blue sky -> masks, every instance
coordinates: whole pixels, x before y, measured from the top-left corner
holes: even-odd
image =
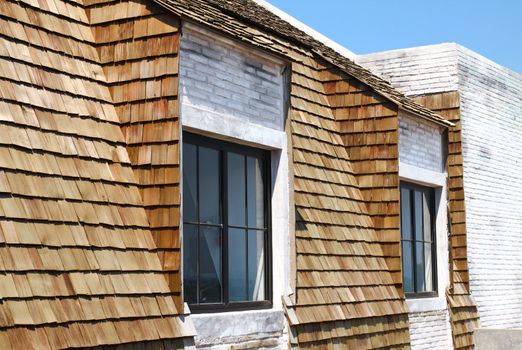
[[[356,0],[267,0],[272,4],[352,51],[358,54],[447,42],[456,42],[522,74],[522,0]]]

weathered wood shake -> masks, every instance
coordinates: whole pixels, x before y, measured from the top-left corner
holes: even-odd
[[[196,332],[185,310],[182,285],[181,192],[181,121],[178,94],[179,50],[185,23],[190,23],[282,60],[289,67],[287,125],[296,232],[288,232],[293,243],[291,295],[272,295],[283,302],[289,336],[288,346],[311,349],[410,349],[408,309],[405,299],[401,259],[399,152],[399,116],[400,110],[449,130],[450,285],[447,295],[455,349],[473,348],[472,333],[479,317],[469,293],[458,95],[420,96],[412,101],[384,81],[251,0],[22,0],[1,0],[0,11],[0,349],[33,349],[92,348],[172,349],[192,346]]]
[[[169,272],[160,261],[136,178],[129,158],[116,103],[107,86],[92,28],[82,3],[70,1],[1,1],[0,6],[0,136],[0,184],[0,254],[1,258],[0,349],[54,349],[103,346],[155,341],[156,346],[183,346],[183,337],[193,337],[194,330],[183,322],[174,301],[177,294],[166,282]]]

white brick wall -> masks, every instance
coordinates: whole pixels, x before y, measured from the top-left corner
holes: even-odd
[[[438,311],[433,311],[409,314],[410,329],[411,345],[413,350],[445,350],[452,349],[453,347],[451,339],[451,331],[449,323],[449,315],[447,310],[436,310]]]
[[[401,162],[423,168],[439,172],[443,170],[442,156],[443,152],[442,141],[442,128],[435,124],[417,117],[414,117],[404,113],[399,113],[399,157]]]
[[[458,89],[458,78],[457,67],[456,44],[449,43],[444,44],[388,51],[365,55],[361,55],[356,58],[356,61],[366,67],[390,81],[392,85],[405,93],[409,95],[414,95],[439,92],[444,91],[453,91]]]
[[[282,130],[283,88],[282,64],[251,50],[245,48],[227,39],[206,31],[187,28],[183,33],[181,42],[180,65],[180,92],[182,104],[182,114],[187,111],[190,106],[242,119],[267,127]]]
[[[466,201],[468,236],[468,249],[472,292],[478,303],[482,327],[506,328],[522,327],[522,75],[513,72],[463,47],[458,47],[460,92],[461,92],[461,114],[463,126],[464,164],[464,182],[466,194]]]
[[[461,115],[463,126],[464,168],[464,183],[466,194],[466,214],[468,233],[468,251],[472,294],[477,302],[483,327],[522,327],[522,127],[522,76],[456,44],[443,44],[374,54],[359,57],[358,61],[391,80],[393,85],[409,95],[459,90],[461,94]]]

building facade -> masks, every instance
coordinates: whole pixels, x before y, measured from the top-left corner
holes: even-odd
[[[423,70],[371,56],[355,58],[353,54],[257,0],[56,0],[48,2],[4,1],[0,18],[0,148],[0,348],[30,349],[92,348],[97,349],[471,349],[480,311],[483,325],[517,327],[517,300],[517,269],[504,270],[518,258],[487,249],[492,231],[516,254],[519,224],[515,203],[497,194],[517,193],[521,163],[517,161],[520,129],[520,78],[457,46],[444,46],[440,66]],[[474,92],[481,84],[495,85],[485,99],[507,101],[494,107]],[[496,282],[505,286],[502,303],[495,298]],[[510,146],[512,151],[507,175],[503,151]],[[485,121],[493,110],[503,117],[497,122]],[[487,139],[494,126],[504,139]],[[494,221],[483,214],[497,208]],[[483,76],[483,71],[497,71],[498,76]],[[487,191],[481,180],[489,174]]]

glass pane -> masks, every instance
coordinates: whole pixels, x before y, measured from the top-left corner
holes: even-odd
[[[423,205],[424,227],[424,240],[428,242],[432,242],[432,221],[430,208],[431,206],[430,200],[431,202],[431,196],[429,191],[427,191],[423,193]]]
[[[402,239],[407,239],[411,240],[412,233],[411,222],[411,211],[410,194],[410,190],[405,188],[401,188],[401,235]]]
[[[200,222],[205,223],[220,224],[220,219],[220,153],[216,150],[203,147],[199,147],[199,195],[200,217]]]
[[[229,297],[230,301],[243,301],[247,300],[247,253],[246,230],[242,229],[235,229],[231,228],[229,231],[228,247],[229,267]]]
[[[415,274],[415,292],[422,292],[426,290],[425,285],[425,265],[423,243],[416,242],[415,247],[416,251],[415,252],[416,267]]]
[[[248,237],[248,300],[258,301],[261,300],[265,300],[265,256],[264,250],[265,246],[264,231],[256,230],[249,230]]]
[[[245,156],[229,152],[227,160],[228,164],[227,166],[228,176],[228,215],[229,225],[240,226],[246,226],[245,217],[246,211],[245,174]]]
[[[248,227],[264,228],[264,192],[262,161],[259,159],[251,157],[247,157],[247,198],[248,220]]]
[[[198,245],[197,226],[186,224],[183,227],[183,281],[184,301],[188,303],[197,303],[197,257]]]
[[[197,213],[197,150],[196,146],[189,144],[183,144],[183,221],[193,222],[198,222]]]
[[[432,244],[430,243],[426,243],[425,246],[425,252],[424,250],[425,258],[425,276],[426,286],[425,290],[428,291],[432,291],[434,290],[433,281],[432,250]]]
[[[221,229],[214,227],[208,227],[200,226],[200,237],[199,260],[200,264],[199,297],[199,303],[214,303],[222,301],[221,293],[222,287],[221,274]]]
[[[422,192],[416,191],[414,191],[414,206],[415,234],[415,240],[420,241],[424,240],[423,239],[424,232],[423,231],[423,196]]]
[[[404,290],[406,293],[410,292],[414,292],[413,281],[413,264],[412,243],[405,240],[402,244],[402,256],[403,278]]]

